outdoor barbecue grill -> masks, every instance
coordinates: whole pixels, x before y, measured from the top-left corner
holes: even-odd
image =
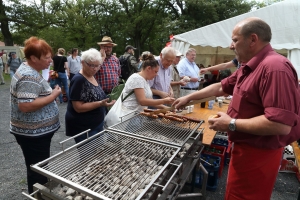
[[[159,118],[155,119],[142,115],[137,115],[133,117],[110,127],[107,129],[123,132],[152,140],[155,140],[159,142],[167,143],[171,145],[182,146],[200,126],[204,122],[196,123],[191,121],[181,122],[171,120],[164,118]]]
[[[53,156],[46,160],[32,166],[33,170],[47,177],[52,181],[63,185],[49,190],[55,193],[50,199],[64,199],[59,197],[59,193],[63,190],[62,186],[74,189],[78,193],[96,199],[118,199],[122,200],[133,199],[164,199],[171,194],[174,198],[177,196],[195,165],[199,163],[199,159],[202,149],[200,138],[202,131],[199,127],[202,123],[169,121],[168,119],[155,119],[140,115],[136,115],[129,119],[113,126],[102,132]],[[184,151],[186,151],[184,157],[177,156]],[[191,147],[185,150],[187,144]]]

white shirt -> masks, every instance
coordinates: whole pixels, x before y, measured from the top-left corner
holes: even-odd
[[[124,99],[128,93],[129,94],[132,91],[137,88],[142,88],[144,89],[146,98],[151,99],[152,99],[152,92],[148,83],[145,78],[138,74],[139,73],[133,73],[128,79],[122,92],[123,96]],[[138,102],[134,93],[127,97],[123,103],[123,106],[131,110],[144,111],[142,110],[148,106],[141,106]]]

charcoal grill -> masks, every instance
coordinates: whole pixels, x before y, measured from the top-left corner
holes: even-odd
[[[197,123],[189,121],[185,122],[174,121],[163,118],[154,119],[138,114],[101,132],[94,136],[61,152],[42,162],[36,164],[32,166],[33,170],[47,177],[52,181],[71,188],[94,199],[160,199],[172,199],[177,197],[191,171],[199,162],[200,153],[203,147],[199,140],[203,129],[198,129],[203,122]],[[182,157],[178,156],[184,148],[187,142],[191,145],[190,149],[186,151],[186,156]],[[59,199],[55,193],[54,197],[49,199]],[[172,193],[171,197],[168,195]]]
[[[170,165],[172,160],[181,149],[175,146],[159,143],[141,138],[137,138],[133,136],[111,131],[104,131],[99,133],[85,142],[77,144],[54,156],[42,162],[36,164],[31,167],[34,171],[42,174],[47,177],[95,199],[141,199],[142,197],[165,169]]]
[[[181,122],[171,120],[164,118],[158,118],[156,119],[139,114],[122,122],[107,128],[111,130],[124,132],[127,134],[133,135],[160,142],[165,143],[172,145],[180,146],[184,145],[187,141],[200,126],[204,122],[196,123],[191,121]]]

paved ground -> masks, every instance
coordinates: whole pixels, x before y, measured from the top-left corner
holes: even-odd
[[[10,111],[9,100],[9,84],[4,85],[0,85],[0,106],[1,104],[0,113],[0,161],[0,200],[18,200],[27,199],[20,193],[23,191],[27,192],[26,171],[22,152],[15,139],[9,132]],[[298,189],[300,185],[294,174],[283,173],[279,173],[275,187],[272,196],[271,200],[290,200],[297,199],[298,193]],[[64,115],[66,111],[66,103],[60,105],[59,103],[61,128],[55,134],[52,140],[51,147],[51,155],[58,153],[61,149],[59,142],[66,139],[64,131]],[[207,192],[207,200],[218,200],[223,199],[226,182],[227,167],[225,166],[222,177],[219,181],[218,187],[215,192]],[[188,186],[181,192],[186,192],[190,191]],[[200,199],[195,197],[187,199],[191,200]]]

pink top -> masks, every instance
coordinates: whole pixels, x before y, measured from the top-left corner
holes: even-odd
[[[228,94],[232,94],[233,98],[229,106],[227,113],[233,118],[242,119],[246,119],[261,115],[264,115],[268,120],[292,126],[291,132],[286,136],[260,136],[239,132],[228,132],[229,138],[232,142],[242,142],[258,148],[271,149],[276,149],[280,147],[283,147],[300,138],[300,119],[299,115],[300,111],[300,92],[297,74],[294,68],[288,59],[278,54],[272,49],[271,45],[267,45],[247,63],[240,68],[228,78],[222,80],[222,87],[224,92]]]

